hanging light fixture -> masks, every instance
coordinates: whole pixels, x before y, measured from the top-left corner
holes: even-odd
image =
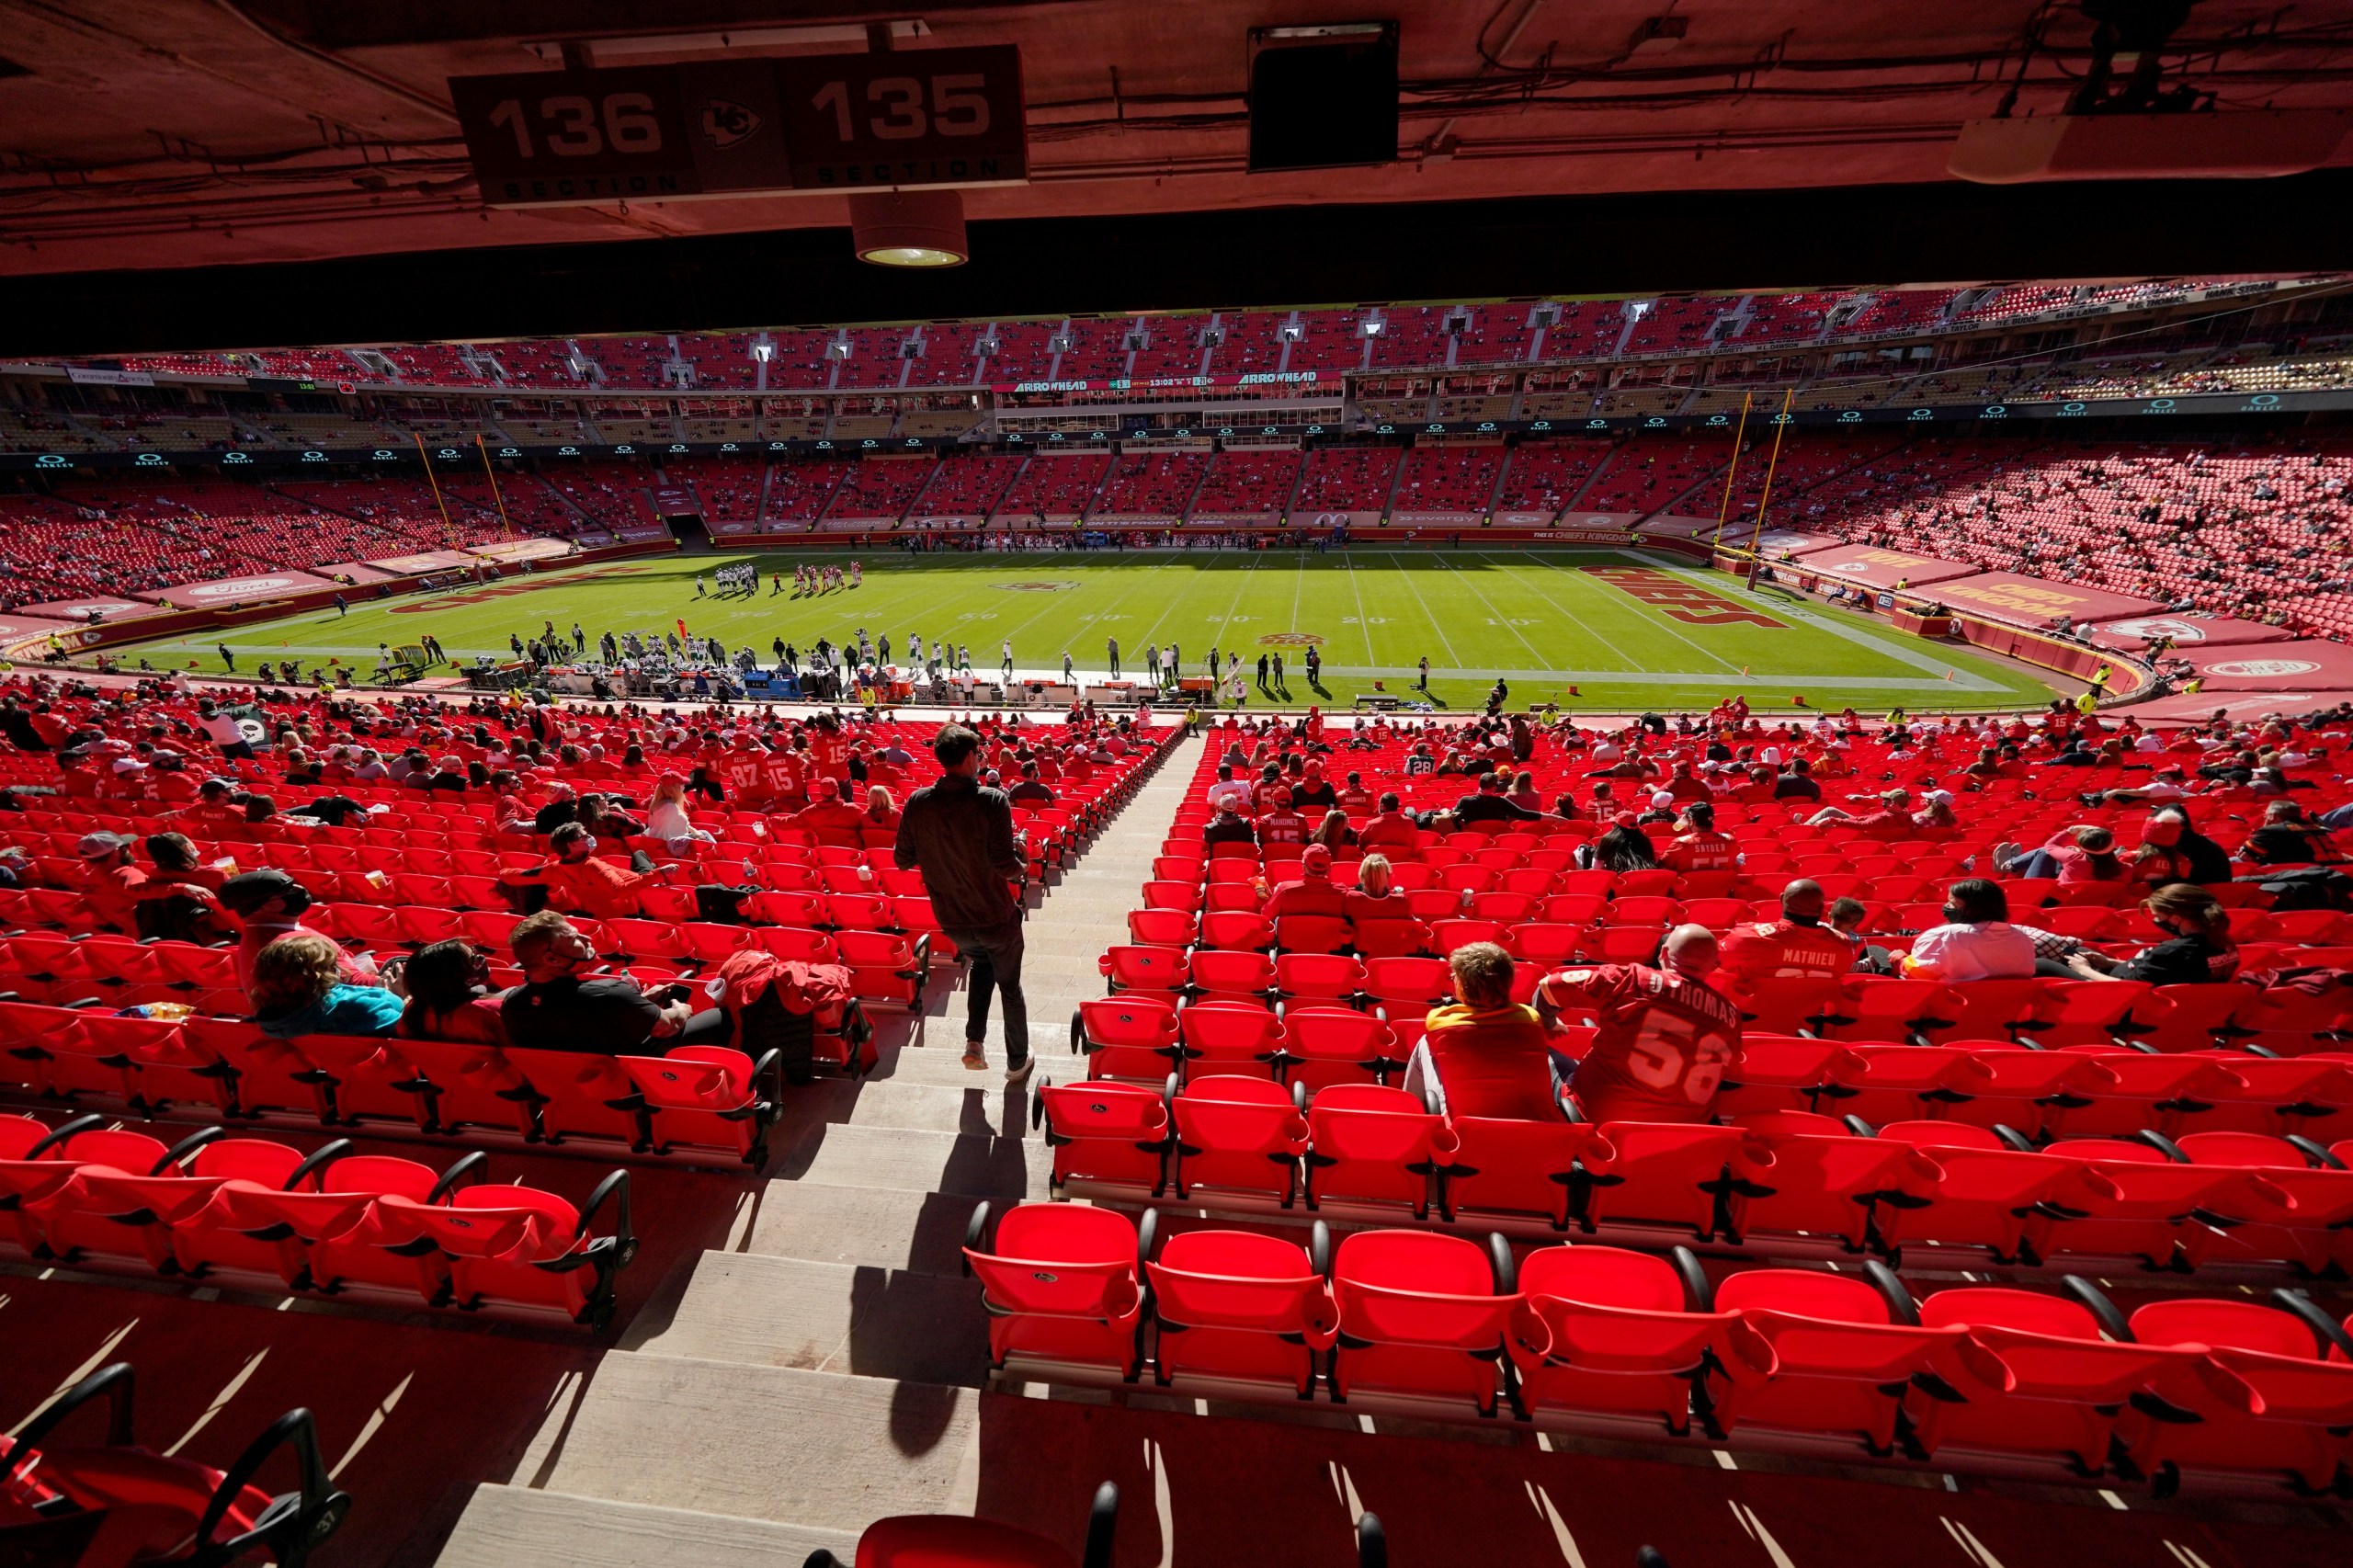
[[[905,267],[942,267],[961,265],[970,257],[961,193],[954,189],[923,188],[854,194],[849,199],[854,247],[858,258],[877,265]]]

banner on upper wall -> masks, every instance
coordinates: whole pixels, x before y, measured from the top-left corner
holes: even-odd
[[[2221,691],[2277,691],[2353,692],[2353,647],[2316,639],[2184,652],[2206,694]]]
[[[325,578],[291,569],[201,583],[177,585],[158,590],[157,597],[167,604],[186,608],[219,608],[256,602],[337,590],[340,585]]]
[[[2202,619],[2157,613],[2108,622],[2090,631],[2087,639],[2098,646],[2139,653],[2161,639],[2168,641],[2178,650],[2292,641],[2298,634],[2290,629],[2228,618]]]
[[[2148,612],[2159,608],[2154,601],[2094,587],[2009,573],[1991,573],[1939,584],[1930,597],[1953,608],[2007,623],[2038,628],[2054,626],[2063,619],[2077,624]]]
[[[1799,565],[1805,574],[1829,575],[1844,581],[1883,589],[1916,589],[1927,585],[1976,574],[1980,569],[1973,565],[1870,546],[1846,545],[1807,555]]]
[[[2210,691],[2196,695],[2176,695],[2132,705],[2126,712],[2142,722],[2158,721],[2205,722],[2219,713],[2232,721],[2256,720],[2269,714],[2296,717],[2335,707],[2349,699],[2346,692],[2298,690],[2256,692]]]

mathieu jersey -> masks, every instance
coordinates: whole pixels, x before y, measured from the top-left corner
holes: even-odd
[[[1708,985],[1647,965],[1632,964],[1558,970],[1539,983],[1539,997],[1563,1011],[1588,1006],[1597,1016],[1598,1028],[1593,1045],[1577,1067],[1571,1092],[1586,1117],[1596,1122],[1617,1120],[1698,1123],[1711,1118],[1722,1079],[1739,1059],[1741,1019],[1735,1005]]]
[[[1847,974],[1854,967],[1856,949],[1837,933],[1824,926],[1805,926],[1786,919],[1737,926],[1725,937],[1721,949],[1724,971],[1745,988],[1774,980],[1829,981]]]

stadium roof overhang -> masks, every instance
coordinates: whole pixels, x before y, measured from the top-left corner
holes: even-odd
[[[358,6],[321,0],[11,0],[0,97],[15,157],[0,178],[6,349],[27,351],[551,332],[1401,298],[2317,270],[2342,265],[2338,233],[2353,179],[2342,166],[2274,179],[1982,186],[1946,170],[1962,126],[1998,113],[2050,116],[2066,108],[2096,58],[2092,25],[2069,0],[1776,0],[1682,12],[1665,0],[1393,0],[1376,8],[1233,0],[809,5],[803,0],[417,0]],[[1028,182],[967,190],[972,263],[920,278],[862,267],[848,255],[847,198],[832,192],[511,209],[484,206],[451,110],[450,76],[847,48],[871,23],[912,48],[1020,45],[1030,165]],[[1398,158],[1381,165],[1269,174],[1247,169],[1251,28],[1379,17],[1400,26]],[[2306,23],[2253,0],[2203,0],[2162,55],[2165,83],[2215,94],[2222,110],[2353,107],[2353,23]]]

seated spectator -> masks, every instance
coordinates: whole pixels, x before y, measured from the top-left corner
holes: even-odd
[[[2093,824],[2080,824],[2060,830],[2038,850],[2027,852],[2009,841],[1994,846],[1991,856],[1995,869],[2002,875],[2028,879],[2055,879],[2063,885],[2098,881],[2127,881],[2127,869],[2116,851],[2114,837],[2109,829]]]
[[[715,843],[714,835],[693,827],[687,804],[685,780],[677,775],[666,775],[657,782],[652,796],[645,835],[663,843],[671,853],[680,855],[690,853],[696,845]]]
[[[606,840],[615,842],[644,834],[644,824],[626,812],[613,798],[602,793],[591,792],[579,796],[574,820],[592,834]]]
[[[401,971],[400,982],[408,997],[395,1031],[400,1038],[494,1046],[509,1044],[501,1009],[505,993],[491,990],[489,953],[462,939],[455,938],[431,943],[419,949]]]
[[[2274,799],[2266,806],[2264,822],[2248,834],[2238,853],[2240,858],[2257,866],[2337,862],[2343,859],[2326,828],[2306,817],[2300,804],[2290,799]]]
[[[1358,835],[1343,812],[1336,808],[1326,811],[1311,838],[1311,844],[1324,846],[1329,851],[1356,846]]]
[[[1771,800],[1795,799],[1808,801],[1819,801],[1822,797],[1821,786],[1812,776],[1812,766],[1806,758],[1799,757],[1790,762],[1786,770],[1776,776],[1772,783]]]
[[[1824,923],[1825,894],[1818,882],[1802,879],[1788,882],[1780,895],[1781,919],[1733,926],[1721,944],[1721,962],[1731,985],[1750,992],[1764,983],[1776,980],[1819,981],[1835,979],[1852,971],[1858,954],[1856,944]],[[1857,902],[1854,912],[1859,919],[1864,907]]]
[[[1683,829],[1658,858],[1659,865],[1682,873],[1736,870],[1740,861],[1734,839],[1716,829],[1713,807],[1705,801],[1694,801],[1686,808],[1679,825]]]
[[[251,986],[254,963],[264,948],[280,937],[298,934],[315,934],[300,923],[300,916],[313,903],[308,890],[281,869],[265,868],[230,877],[219,889],[218,901],[242,926],[238,960],[241,983]],[[371,959],[338,949],[340,971],[347,983],[381,984]]]
[[[2035,973],[2037,955],[2034,941],[2027,932],[2009,924],[2006,894],[1995,881],[1971,878],[1952,884],[1943,912],[1946,923],[1919,933],[1900,969],[1904,976],[1958,983],[1982,980],[2025,978]]]
[[[1256,834],[1253,824],[1240,813],[1238,800],[1229,796],[1219,804],[1215,816],[1203,831],[1205,846],[1213,846],[1223,844],[1256,845]]]
[[[381,987],[353,984],[345,981],[340,968],[341,951],[332,940],[316,933],[296,932],[271,939],[256,957],[248,987],[257,1026],[275,1039],[294,1039],[308,1035],[387,1036],[392,1032],[403,1013],[402,999]]]
[[[788,819],[794,828],[813,834],[820,843],[847,847],[863,847],[861,813],[843,799],[844,779],[830,778],[812,778],[808,783],[809,804]]]
[[[103,830],[85,835],[76,845],[85,872],[85,899],[97,929],[135,936],[139,891],[149,880],[146,872],[131,861],[128,851],[136,840]]]
[[[1569,1088],[1583,1119],[1598,1123],[1623,1120],[1699,1123],[1711,1120],[1722,1078],[1740,1065],[1742,1012],[1710,983],[1720,963],[1717,940],[1704,926],[1685,924],[1667,933],[1657,966],[1632,964],[1562,970],[1538,983],[1536,1010],[1549,1027],[1571,1006],[1589,1010],[1598,1021],[1594,1043],[1570,1073]]]
[[[1558,1120],[1561,1115],[1552,1061],[1552,1038],[1534,1008],[1511,1001],[1515,962],[1499,945],[1472,942],[1456,949],[1448,959],[1455,1001],[1427,1013],[1425,1038],[1416,1046],[1407,1066],[1404,1086],[1450,1117]]]
[[[557,827],[576,821],[578,807],[575,790],[571,784],[559,780],[550,784],[551,799],[538,809],[533,820],[532,832],[542,835],[551,835]],[[365,776],[364,767],[360,771]]]
[[[1381,941],[1373,929],[1377,926],[1397,932],[1405,926],[1419,926],[1404,894],[1393,887],[1392,866],[1384,855],[1370,853],[1358,864],[1357,887],[1346,891],[1342,911],[1358,938],[1358,945],[1390,951],[1399,950],[1395,940]]]
[[[1540,812],[1512,801],[1505,792],[1506,779],[1502,774],[1489,770],[1477,776],[1475,792],[1460,797],[1449,813],[1458,830],[1489,824],[1513,823],[1537,820]],[[1429,813],[1423,825],[1431,825],[1439,813]]]
[[[1279,928],[1282,919],[1296,915],[1344,916],[1347,895],[1331,881],[1332,851],[1317,843],[1306,846],[1300,862],[1301,879],[1275,886],[1261,913]]]
[[[2226,882],[2234,878],[2229,856],[2220,844],[2195,829],[2187,806],[2177,802],[2158,807],[2144,828],[2144,838],[2152,827],[2163,832],[2159,824],[2172,824],[2177,835],[2171,846],[2187,864],[2189,873],[2188,880],[2195,883],[2212,884]]]
[[[2226,983],[2237,978],[2242,956],[2230,934],[2230,915],[2213,895],[2191,883],[2176,883],[2156,889],[2140,906],[2168,937],[2125,961],[2087,950],[2076,952],[2067,962],[2072,971],[2087,979],[2142,982],[2155,985]]]
[[[680,994],[686,987],[672,986],[657,1001],[626,976],[580,977],[598,960],[592,943],[558,913],[544,910],[519,922],[508,938],[513,954],[524,975],[524,983],[506,993],[500,1009],[510,1042],[515,1048],[618,1054],[665,1051],[676,1044],[725,1044],[732,1036],[732,1022],[722,1010],[696,1011]]]
[[[219,867],[200,864],[194,845],[184,835],[167,833],[152,835],[145,841],[146,853],[154,869],[134,892],[135,934],[142,939],[168,939],[211,945],[233,939],[237,933],[216,897],[227,876]]]
[[[861,831],[865,834],[896,834],[901,821],[901,813],[889,789],[877,783],[868,790],[866,805],[862,817]]]
[[[1877,796],[1851,795],[1846,798],[1851,803],[1863,803],[1876,799],[1879,809],[1858,815],[1837,806],[1827,806],[1805,820],[1808,826],[1840,821],[1847,822],[1868,836],[1893,840],[1913,836],[1915,822],[1909,811],[1910,792],[1899,787],[1880,792]]]
[[[1385,844],[1411,848],[1419,843],[1420,829],[1410,814],[1401,811],[1400,796],[1393,792],[1383,792],[1378,799],[1378,811],[1358,832],[1358,844],[1368,851]]]
[[[1631,812],[1620,812],[1612,821],[1611,825],[1590,843],[1579,846],[1575,853],[1579,866],[1587,869],[1602,869],[1620,873],[1654,868],[1657,863],[1654,846]]]
[[[1013,804],[1037,807],[1051,805],[1056,798],[1054,791],[1041,780],[1040,766],[1035,761],[1022,765],[1020,780],[1007,791],[1007,798]]]
[[[2182,829],[2179,821],[2152,817],[2143,824],[2141,839],[2127,868],[2129,881],[2153,887],[2178,881],[2192,881],[2189,858],[2178,848]]]
[[[1292,807],[1290,792],[1288,788],[1278,785],[1271,792],[1271,803],[1256,823],[1258,841],[1262,846],[1306,844],[1308,834],[1306,819]]]
[[[551,903],[560,910],[585,914],[598,919],[632,916],[640,911],[635,889],[666,875],[674,867],[657,868],[642,850],[632,853],[628,869],[595,857],[598,841],[584,824],[576,822],[560,825],[550,837],[551,858],[538,868],[506,874],[502,880],[513,883],[539,882],[548,887]]]
[[[1321,758],[1310,757],[1305,760],[1301,778],[1291,785],[1292,805],[1303,813],[1335,809],[1338,804],[1337,794],[1334,787],[1324,776]]]

